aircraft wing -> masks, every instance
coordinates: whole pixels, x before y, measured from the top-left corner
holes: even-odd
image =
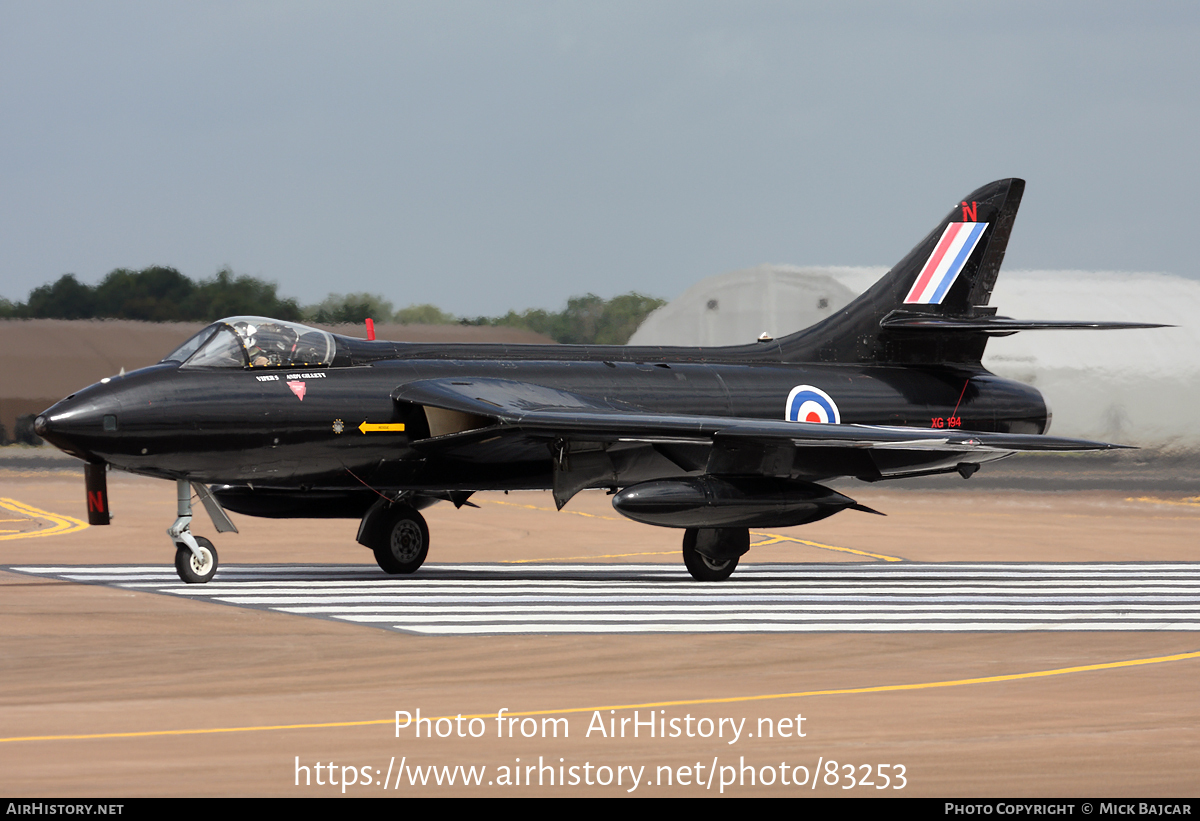
[[[700,443],[731,446],[741,442],[788,443],[796,447],[967,452],[1060,451],[1106,450],[1126,447],[1107,443],[1031,434],[1014,434],[846,424],[831,424],[652,412],[621,402],[528,383],[492,378],[418,380],[401,386],[392,393],[392,400],[453,411],[478,418],[494,420],[496,424],[413,443],[418,449],[435,449],[463,436],[475,441],[515,434],[542,440],[584,440],[597,443],[640,442],[651,444]]]

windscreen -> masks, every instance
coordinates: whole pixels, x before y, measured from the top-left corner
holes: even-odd
[[[190,368],[244,368],[247,364],[246,353],[237,334],[227,326],[222,326],[216,332],[183,366]]]
[[[193,336],[161,360],[161,362],[173,362],[184,363],[205,342],[211,337],[219,326],[215,324],[205,328]]]

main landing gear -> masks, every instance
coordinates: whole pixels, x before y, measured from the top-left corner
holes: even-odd
[[[684,534],[682,548],[684,563],[692,577],[698,581],[721,581],[727,579],[736,569],[740,556],[749,551],[749,531],[745,528],[687,528]]]
[[[218,558],[216,550],[211,541],[204,537],[195,537],[190,530],[192,515],[191,497],[192,487],[188,480],[177,480],[177,521],[166,531],[176,548],[175,567],[181,580],[189,584],[205,583],[212,579],[218,566]]]
[[[429,529],[422,515],[413,507],[404,503],[393,503],[389,505],[373,508],[364,518],[359,531],[358,541],[372,549],[376,560],[381,569],[392,575],[411,574],[421,567],[427,556],[429,547]]]

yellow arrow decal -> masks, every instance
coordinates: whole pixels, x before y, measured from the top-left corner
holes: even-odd
[[[371,432],[402,432],[406,429],[404,423],[391,423],[375,424],[363,422],[359,427],[360,431],[365,434]]]

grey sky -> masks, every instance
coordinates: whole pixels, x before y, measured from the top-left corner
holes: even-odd
[[[430,301],[458,315],[490,314],[533,306],[559,308],[570,294],[639,291],[670,298],[705,276],[762,262],[890,266],[963,195],[998,176],[1023,176],[1029,184],[1008,255],[1009,267],[1155,270],[1195,277],[1193,192],[1200,175],[1200,3],[783,3],[727,2],[133,3],[0,2],[0,295],[15,300],[67,271],[93,283],[113,268],[169,264],[198,279],[223,267],[278,281],[282,292],[312,303],[331,291],[372,291],[400,305]]]

